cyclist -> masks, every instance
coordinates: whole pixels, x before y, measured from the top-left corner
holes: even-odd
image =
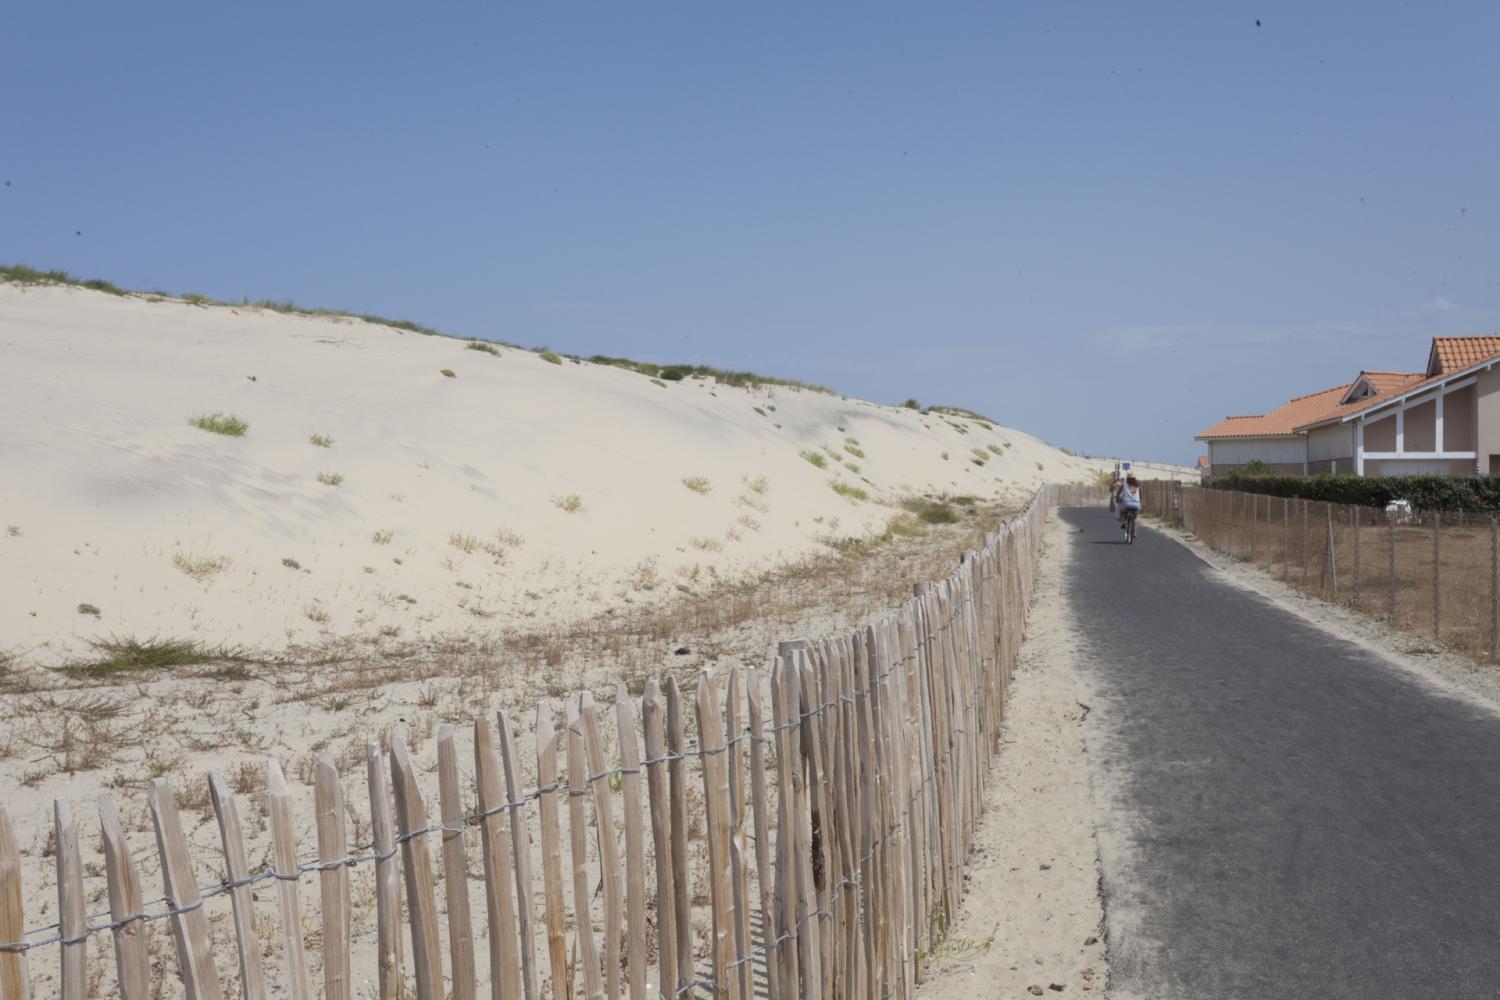
[[[1128,527],[1127,518],[1132,515],[1138,518],[1141,507],[1141,497],[1140,484],[1132,472],[1127,477],[1121,488],[1120,495],[1121,529],[1126,531]]]

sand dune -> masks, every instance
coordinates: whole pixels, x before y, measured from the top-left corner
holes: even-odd
[[[52,665],[87,653],[90,641],[109,636],[167,636],[264,651],[351,635],[378,640],[482,633],[522,619],[558,620],[659,599],[806,554],[831,540],[881,531],[913,493],[954,493],[1019,498],[1043,481],[1085,478],[1100,462],[1073,458],[1023,433],[968,418],[909,410],[780,386],[737,388],[704,378],[662,383],[635,372],[503,347],[471,351],[465,343],[339,317],[311,317],[68,288],[0,285],[0,463],[0,648],[33,662]],[[249,423],[243,437],[193,427],[189,418],[219,412]]]

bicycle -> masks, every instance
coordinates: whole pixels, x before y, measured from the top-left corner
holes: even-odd
[[[1139,513],[1138,509],[1126,508],[1125,513],[1125,522],[1126,544],[1133,544],[1136,536],[1136,524]]]

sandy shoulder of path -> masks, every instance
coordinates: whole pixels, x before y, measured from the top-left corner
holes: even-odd
[[[936,949],[928,979],[917,992],[921,997],[972,999],[979,996],[1072,995],[1091,990],[1103,995],[1107,981],[1095,808],[1081,723],[1087,711],[1072,649],[1073,617],[1062,587],[1072,552],[1070,534],[1052,517],[1025,640],[1014,673],[1002,736],[1003,744],[989,790],[989,810],[980,823],[963,906],[944,944]]]

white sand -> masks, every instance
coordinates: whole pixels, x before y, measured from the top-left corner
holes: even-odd
[[[936,951],[929,979],[917,992],[928,1000],[967,1000],[977,997],[1073,996],[1104,993],[1108,978],[1096,827],[1099,807],[1091,787],[1083,724],[1087,696],[1074,657],[1077,621],[1063,588],[1077,540],[1054,515],[1047,527],[1047,550],[1039,569],[1026,636],[1014,671],[1003,730],[1004,740],[969,869],[966,894],[945,946]]]
[[[109,636],[172,637],[265,650],[341,637],[408,640],[597,614],[770,565],[818,548],[821,539],[881,531],[903,496],[934,491],[1018,498],[1041,482],[1080,479],[1102,463],[1072,458],[1026,434],[977,422],[785,388],[738,389],[699,379],[661,385],[638,373],[502,348],[499,357],[467,349],[464,343],[341,318],[317,318],[55,287],[0,286],[0,566],[0,651],[43,666],[87,654],[89,640]],[[219,410],[250,424],[243,438],[221,436],[188,425],[189,417]],[[858,467],[815,468],[799,454],[826,448]],[[218,560],[224,568],[194,578],[173,561]],[[869,501],[849,500],[829,488],[838,481],[868,490]],[[707,496],[684,487],[684,477],[705,477]],[[555,501],[572,494],[583,508],[567,513]],[[343,476],[337,487],[318,482],[319,472]],[[314,433],[334,439],[329,449],[308,443]],[[975,466],[972,450],[1001,450]],[[746,486],[763,476],[763,494]]]

